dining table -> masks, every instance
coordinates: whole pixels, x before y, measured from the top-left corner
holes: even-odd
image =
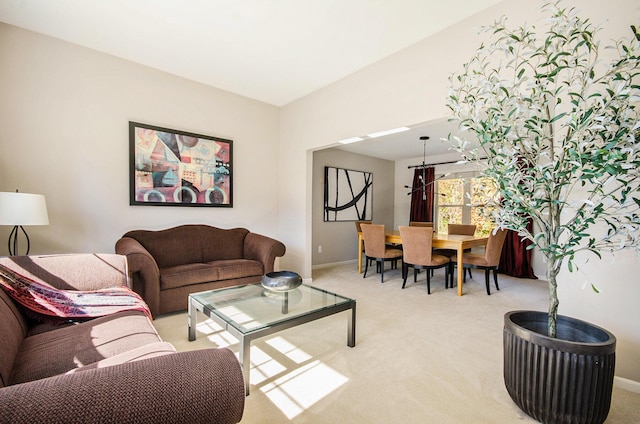
[[[489,236],[481,236],[457,235],[442,233],[434,233],[432,244],[432,248],[441,249],[451,249],[457,252],[457,295],[462,297],[463,293],[464,269],[462,265],[463,252],[467,249],[478,247],[486,246]],[[385,230],[385,243],[402,244],[402,239],[398,230]],[[362,273],[362,268],[363,246],[364,240],[362,232],[358,232],[358,273]]]

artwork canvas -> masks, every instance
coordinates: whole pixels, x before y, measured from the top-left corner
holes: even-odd
[[[233,207],[232,141],[225,139],[169,129],[133,122],[129,122],[130,151],[130,205]]]
[[[372,205],[373,173],[332,167],[327,166],[324,170],[324,221],[345,221],[372,220]]]

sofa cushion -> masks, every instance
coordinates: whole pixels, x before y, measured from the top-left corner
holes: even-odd
[[[221,281],[240,278],[263,275],[263,264],[259,261],[240,259],[232,259],[230,260],[221,260],[204,263],[186,264],[168,268],[164,268],[160,270],[160,286],[161,290],[172,289],[189,285],[198,284],[215,281]]]
[[[135,361],[156,357],[164,355],[176,353],[176,351],[172,344],[165,342],[158,342],[145,345],[93,363],[88,365],[70,370],[67,374],[83,371],[91,369],[102,368]]]
[[[252,260],[239,259],[237,260],[222,260],[211,262],[210,264],[218,269],[219,276],[218,280],[226,280],[246,277],[263,275],[263,264],[260,262]]]
[[[194,263],[165,268],[160,269],[160,288],[163,290],[211,281],[215,281],[219,279],[219,273],[217,268],[205,263]]]
[[[69,326],[32,336],[24,339],[15,360],[9,384],[15,384],[39,379],[65,373],[75,368],[82,367],[144,345],[162,341],[146,315],[137,311],[127,311]]]

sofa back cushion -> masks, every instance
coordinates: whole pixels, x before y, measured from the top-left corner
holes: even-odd
[[[21,275],[39,282],[43,282],[60,290],[81,290],[86,291],[103,289],[109,287],[128,286],[128,272],[126,256],[122,255],[103,253],[85,253],[80,254],[71,254],[16,256],[0,258],[0,264]]]
[[[185,225],[159,231],[145,230],[136,230],[128,232],[122,236],[136,239],[154,258],[159,268],[169,267],[192,263],[204,263],[216,260],[233,259],[243,258],[244,237],[250,232],[245,228],[223,229],[205,225]]]
[[[206,262],[235,259],[244,259],[244,241],[246,236],[250,231],[244,228],[224,229],[220,229],[215,227],[205,226],[201,232],[201,243],[203,256],[201,261]]]
[[[17,353],[21,345],[27,334],[27,324],[23,315],[15,304],[2,288],[0,288],[0,388],[9,384],[9,380],[14,364]]]

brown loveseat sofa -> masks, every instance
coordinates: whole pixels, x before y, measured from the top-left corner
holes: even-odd
[[[187,309],[188,297],[190,293],[232,286],[259,282],[264,274],[273,271],[275,258],[285,254],[285,246],[280,242],[268,237],[251,232],[245,228],[223,229],[205,225],[184,225],[160,231],[136,230],[128,232],[116,242],[115,252],[127,256],[132,280],[133,290],[140,294],[149,306],[154,317],[160,314]]]
[[[38,321],[0,287],[0,422],[5,423],[172,423],[238,423],[242,417],[245,397],[242,373],[236,357],[229,349],[208,349],[177,353],[171,344],[162,341],[145,312],[125,311],[73,324]],[[118,255],[75,254],[36,257],[32,256],[0,258],[0,263],[11,270],[35,281],[44,281],[60,290],[93,290],[124,285],[128,283],[126,257]]]

